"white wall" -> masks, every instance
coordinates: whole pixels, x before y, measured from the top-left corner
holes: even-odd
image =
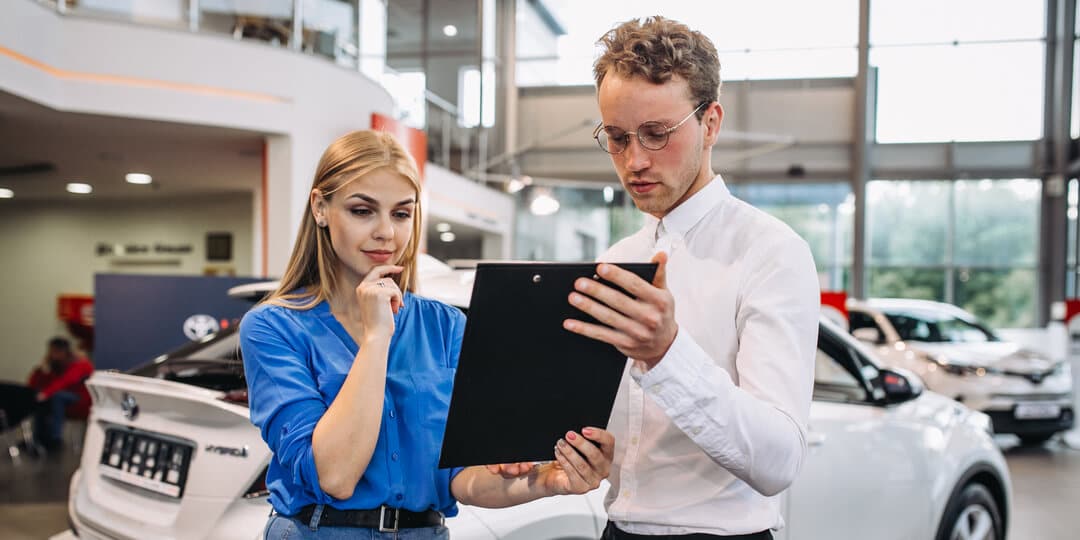
[[[429,163],[425,165],[425,183],[424,188],[426,220],[449,220],[474,227],[485,232],[482,250],[484,258],[509,258],[513,233],[515,210],[513,197],[507,194],[466,179],[455,173],[437,165]]]
[[[133,201],[97,201],[89,199],[47,203],[0,201],[0,273],[5,283],[5,293],[0,296],[0,342],[4,345],[0,358],[0,380],[23,381],[34,364],[40,361],[48,337],[67,333],[57,318],[57,295],[64,293],[93,294],[94,274],[99,272],[122,273],[131,272],[182,275],[201,275],[206,267],[234,267],[238,276],[251,276],[253,263],[249,247],[252,243],[252,195],[241,193],[161,202]],[[129,256],[129,260],[176,259],[180,264],[157,266],[124,266],[115,264],[121,257],[97,256],[95,250],[98,243],[192,245],[191,254]],[[233,260],[229,262],[206,262],[205,237],[207,232],[230,232],[233,236]]]

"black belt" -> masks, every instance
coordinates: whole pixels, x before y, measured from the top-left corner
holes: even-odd
[[[318,526],[370,528],[383,532],[393,532],[405,528],[418,528],[444,525],[444,516],[438,511],[429,509],[421,512],[416,512],[384,506],[375,509],[365,510],[340,510],[324,505]],[[310,505],[303,508],[293,517],[305,523],[310,523],[317,505]]]
[[[736,535],[715,535],[703,533],[696,533],[681,535],[658,535],[660,536],[634,534],[623,531],[609,521],[600,540],[665,540],[669,539],[676,540],[696,540],[719,539],[752,540],[772,540],[773,536],[769,530],[762,531],[757,533]]]

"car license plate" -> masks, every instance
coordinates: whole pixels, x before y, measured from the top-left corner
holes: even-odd
[[[1014,417],[1019,420],[1044,419],[1054,419],[1060,416],[1060,405],[1048,403],[1021,403],[1016,405],[1014,412]]]
[[[105,440],[98,468],[102,475],[118,481],[172,497],[179,498],[183,492],[193,448],[190,444],[128,429],[108,428],[105,434]]]

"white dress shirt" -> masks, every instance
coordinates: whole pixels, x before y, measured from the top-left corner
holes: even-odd
[[[678,332],[668,352],[650,371],[642,372],[643,364],[629,360],[608,427],[617,441],[606,502],[609,519],[626,532],[647,535],[703,533],[722,535],[746,534],[783,527],[777,495],[792,483],[800,468],[806,448],[806,430],[811,398],[820,301],[818,276],[807,243],[780,221],[732,196],[719,176],[660,220],[648,215],[643,229],[611,247],[600,259],[611,262],[647,262],[656,251],[668,252],[667,285],[674,297]]]

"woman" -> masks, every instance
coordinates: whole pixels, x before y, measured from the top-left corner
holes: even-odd
[[[266,476],[274,511],[265,529],[265,538],[373,538],[448,539],[443,517],[457,514],[456,501],[488,507],[508,506],[555,494],[584,493],[596,487],[609,469],[614,442],[609,433],[596,427],[568,433],[556,445],[553,464],[534,468],[524,464],[446,470],[436,467],[464,325],[464,315],[454,307],[414,295],[420,226],[420,181],[413,161],[389,134],[365,131],[349,133],[331,144],[320,160],[294,250],[278,290],[243,318],[240,332],[252,417],[274,454]],[[383,536],[379,528],[401,530]]]

